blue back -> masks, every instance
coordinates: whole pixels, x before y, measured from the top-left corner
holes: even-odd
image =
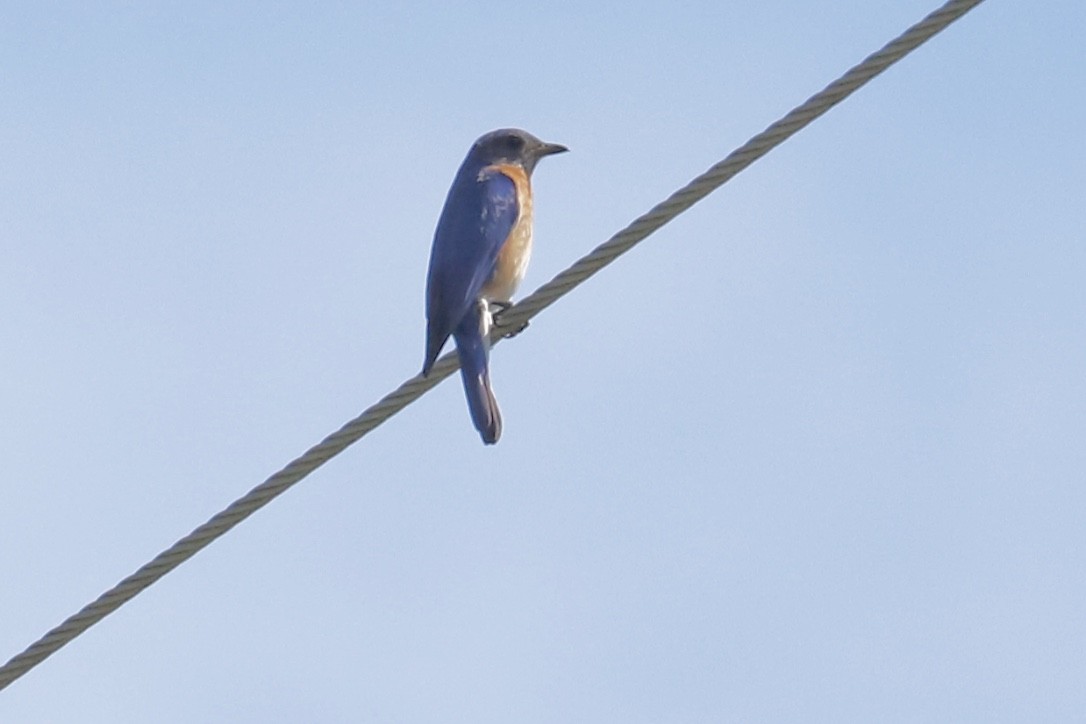
[[[470,153],[459,171],[450,190],[436,230],[431,254],[427,288],[427,345],[424,371],[428,371],[447,339],[475,302],[483,285],[493,274],[499,251],[511,232],[519,213],[516,188],[512,179],[499,171],[487,168],[487,164]]]

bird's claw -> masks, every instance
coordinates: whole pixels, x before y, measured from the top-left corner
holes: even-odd
[[[502,316],[513,306],[511,302],[497,302],[491,301],[490,305],[497,310],[492,313],[492,318],[494,326],[500,329],[504,338],[511,338],[521,333],[529,326],[529,322],[525,321],[517,326],[508,328],[508,331],[503,329]]]

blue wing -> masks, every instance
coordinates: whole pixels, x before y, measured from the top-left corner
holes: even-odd
[[[477,298],[484,283],[492,276],[499,251],[511,232],[519,213],[516,187],[513,179],[497,169],[488,168],[480,170],[464,167],[459,173],[450,190],[436,230],[430,261],[427,285],[427,342],[423,374],[428,373],[446,340],[463,319]]]

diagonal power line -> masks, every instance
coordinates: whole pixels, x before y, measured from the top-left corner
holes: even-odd
[[[719,187],[984,0],[951,0],[754,137],[554,278],[500,316],[500,325],[493,331],[495,343],[505,330],[518,328],[609,263]],[[150,561],[0,667],[1,690],[222,535],[452,374],[459,367],[453,351],[440,358],[428,378],[413,377],[359,415]]]

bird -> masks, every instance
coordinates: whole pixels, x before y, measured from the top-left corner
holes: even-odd
[[[462,380],[471,418],[485,445],[497,443],[502,431],[502,419],[489,377],[489,333],[493,322],[492,307],[501,310],[507,308],[527,269],[532,245],[532,194],[530,178],[540,158],[568,151],[565,145],[544,142],[522,129],[506,128],[488,132],[474,142],[456,173],[437,224],[430,254],[426,288],[426,346],[422,375],[427,377],[448,338],[453,336],[459,357]]]

